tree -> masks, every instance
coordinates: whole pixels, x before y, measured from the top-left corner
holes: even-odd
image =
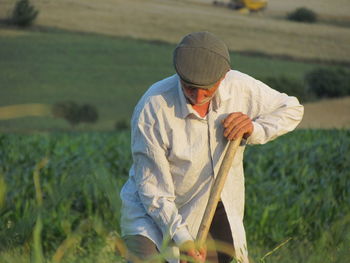
[[[298,8],[291,13],[290,13],[287,15],[287,19],[290,20],[298,22],[302,22],[313,23],[317,21],[317,14],[313,11],[307,8],[303,7],[299,8]]]
[[[15,25],[23,27],[29,26],[33,23],[37,16],[39,12],[29,1],[30,0],[18,0],[16,3],[12,13],[12,15],[9,22]]]
[[[89,123],[95,123],[98,119],[98,112],[96,108],[92,105],[87,104],[81,105],[80,105],[75,102],[71,101],[68,101],[64,102],[60,102],[53,105],[52,112],[54,117],[58,118],[62,118],[66,120],[73,126],[74,126],[82,122]]]

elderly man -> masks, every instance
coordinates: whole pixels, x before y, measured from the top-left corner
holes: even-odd
[[[210,190],[223,158],[228,141],[243,135],[243,140],[236,154],[221,196],[210,230],[210,236],[214,241],[220,241],[229,244],[240,262],[248,263],[248,256],[244,226],[243,227],[244,198],[243,152],[246,144],[263,144],[294,129],[302,119],[303,109],[296,98],[276,91],[259,81],[243,73],[230,69],[230,57],[226,44],[210,32],[195,32],[184,37],[174,50],[173,59],[176,74],[158,82],[151,86],[138,103],[132,116],[132,151],[133,161],[128,180],[121,191],[122,207],[121,229],[123,237],[130,252],[134,257],[143,260],[150,259],[161,252],[164,247],[180,248],[182,254],[195,261],[204,261],[229,262],[233,259],[222,253],[210,253],[209,249],[196,247],[195,240],[208,199]],[[166,254],[167,260],[177,262],[179,253],[172,255]]]

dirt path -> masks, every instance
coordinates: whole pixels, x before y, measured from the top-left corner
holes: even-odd
[[[308,103],[304,105],[305,109],[304,118],[298,128],[326,128],[324,129],[333,128],[350,128],[350,97],[345,98],[333,99],[316,102],[312,103]]]

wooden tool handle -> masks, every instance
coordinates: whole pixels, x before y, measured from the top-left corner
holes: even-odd
[[[197,241],[200,247],[205,244],[211,223],[213,219],[216,208],[221,195],[222,190],[224,186],[228,173],[232,165],[233,160],[239,146],[242,138],[240,137],[233,141],[229,141],[229,144],[223,160],[220,167],[218,174],[212,187],[210,195],[206,209],[200,225],[199,231],[197,235]]]

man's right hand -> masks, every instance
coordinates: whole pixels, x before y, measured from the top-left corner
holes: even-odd
[[[243,136],[244,139],[247,139],[253,132],[254,128],[253,123],[251,119],[248,115],[244,114],[241,112],[234,112],[230,114],[222,121],[222,123],[224,127],[224,136],[229,140],[234,140],[238,138],[239,137]]]
[[[182,254],[194,260],[192,261],[194,262],[198,262],[200,263],[205,262],[206,258],[206,254],[207,252],[205,248],[201,248],[197,249],[194,241],[186,241],[180,246],[180,250],[181,254]],[[189,261],[182,259],[181,258],[180,263],[186,263]]]

